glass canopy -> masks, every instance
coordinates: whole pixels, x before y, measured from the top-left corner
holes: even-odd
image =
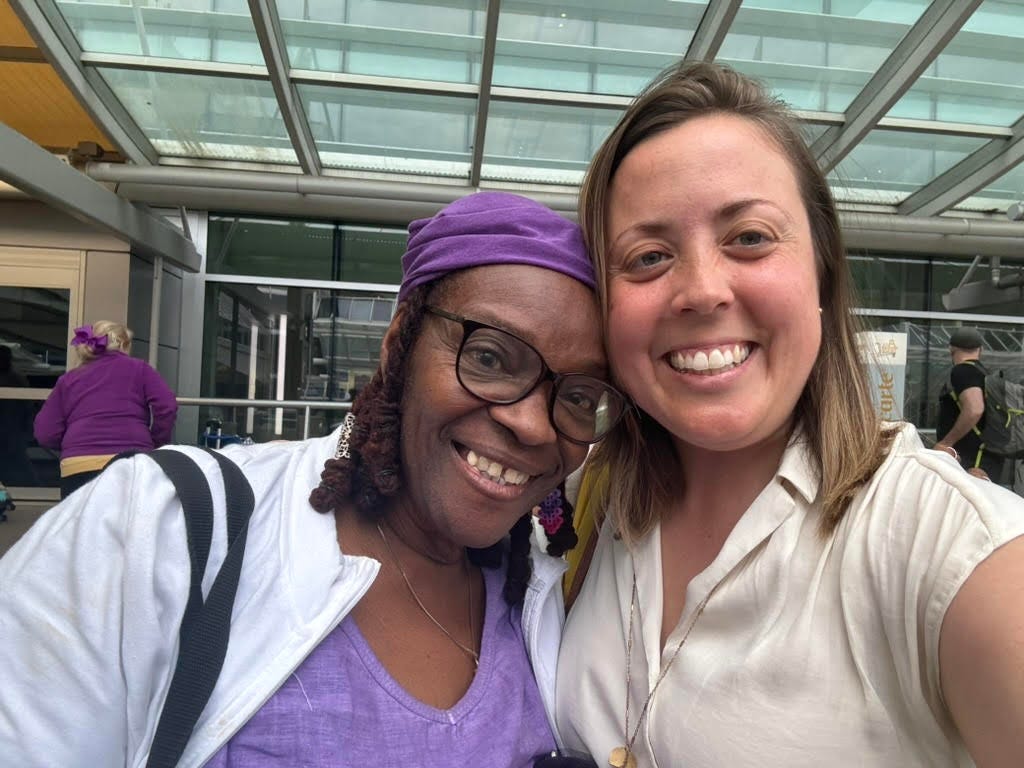
[[[190,161],[315,174],[358,173],[478,185],[483,181],[515,184],[526,190],[579,183],[589,160],[630,99],[661,69],[681,59],[716,59],[761,79],[800,113],[814,148],[842,202],[883,205],[899,212],[961,210],[999,213],[1024,196],[1024,55],[1024,2],[1017,0],[728,0],[710,3],[696,0],[563,0],[558,3],[521,0],[14,0],[39,7],[89,83],[98,77],[105,87],[83,93],[130,125],[115,135],[135,137],[135,146],[118,147],[129,159],[142,163],[171,157],[179,165]]]

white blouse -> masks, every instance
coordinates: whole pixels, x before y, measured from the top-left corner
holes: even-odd
[[[970,478],[949,456],[925,449],[912,426],[903,427],[882,467],[857,496],[834,534],[824,539],[819,532],[818,478],[803,443],[787,448],[777,474],[736,525],[716,559],[688,585],[684,612],[661,653],[662,577],[660,527],[638,543],[634,556],[604,528],[583,589],[568,619],[559,659],[556,699],[556,722],[566,746],[590,751],[602,766],[613,748],[625,744],[626,652],[634,565],[638,588],[630,669],[630,730],[649,693],[709,592],[707,604],[657,691],[633,747],[639,768],[705,768],[859,766],[939,767],[973,765],[942,701],[937,648],[942,621],[955,594],[976,566],[1001,545],[1024,533],[1024,500],[991,483]]]

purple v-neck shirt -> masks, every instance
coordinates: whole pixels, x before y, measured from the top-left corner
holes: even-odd
[[[282,686],[208,764],[208,768],[266,768],[273,766],[321,768],[346,766],[504,768],[527,768],[535,756],[554,748],[554,740],[525,649],[518,609],[511,610],[500,594],[505,574],[501,569],[484,569],[486,604],[480,663],[474,680],[463,698],[447,711],[434,708],[411,697],[383,668],[350,615],[328,635]]]

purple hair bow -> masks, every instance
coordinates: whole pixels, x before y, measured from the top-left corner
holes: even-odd
[[[75,328],[74,337],[71,342],[71,346],[85,345],[95,353],[101,353],[106,350],[108,343],[108,335],[94,336],[91,324]]]

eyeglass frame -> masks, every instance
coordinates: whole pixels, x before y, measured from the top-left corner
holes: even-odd
[[[496,405],[510,405],[520,402],[530,396],[543,381],[552,381],[552,387],[548,402],[549,423],[560,437],[578,445],[592,445],[604,439],[622,419],[632,406],[630,399],[612,385],[593,375],[579,372],[557,373],[549,366],[541,353],[529,342],[506,329],[449,312],[433,305],[425,305],[425,311],[434,315],[460,324],[463,331],[456,357],[455,372],[460,385],[469,394],[482,401]],[[462,378],[460,367],[461,358],[467,339],[480,328],[499,332],[516,340],[534,353],[541,364],[541,368],[534,382],[517,398],[509,400],[495,400],[483,397],[468,387]],[[592,440],[580,440],[564,433],[554,421],[555,398],[560,382],[571,376],[584,377],[598,382],[619,398],[622,404],[621,412],[601,436]]]

